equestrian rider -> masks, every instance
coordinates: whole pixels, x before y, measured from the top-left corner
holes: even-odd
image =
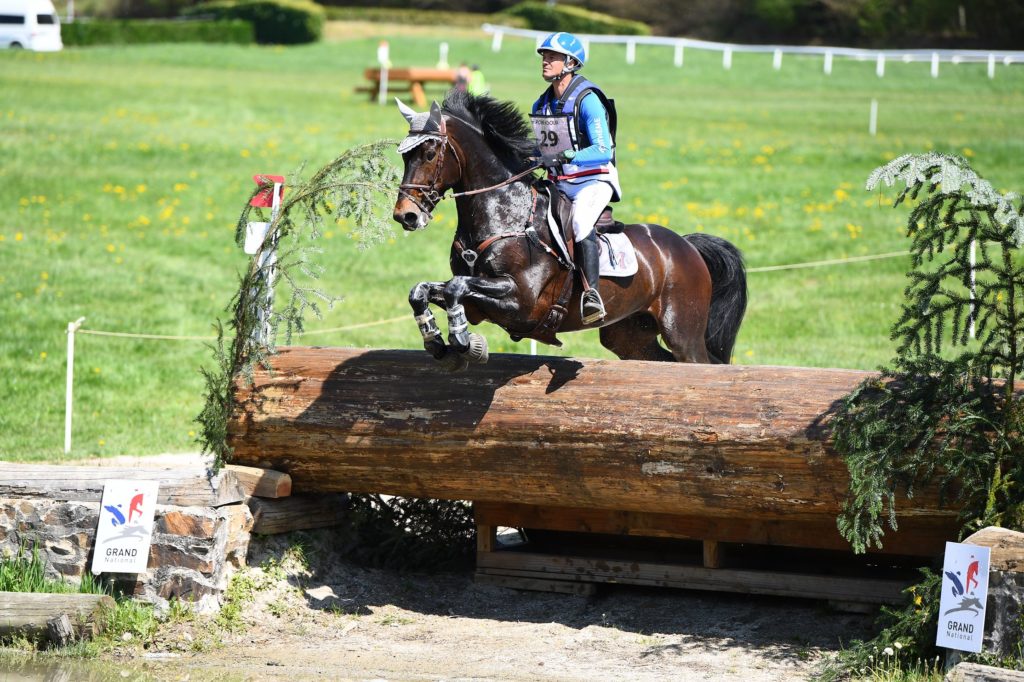
[[[538,141],[541,162],[558,188],[573,202],[572,227],[579,254],[576,259],[583,271],[584,291],[581,302],[581,314],[584,325],[604,320],[605,308],[598,291],[599,275],[599,246],[594,226],[609,201],[619,201],[621,194],[614,159],[614,105],[596,85],[577,73],[586,64],[586,51],[580,40],[570,33],[558,32],[548,36],[537,49],[542,59],[542,76],[550,85],[533,105],[531,118]]]

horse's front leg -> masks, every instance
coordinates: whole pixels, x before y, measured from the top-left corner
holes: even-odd
[[[413,310],[417,324],[422,335],[425,349],[437,360],[443,359],[448,350],[444,342],[435,318],[429,307],[430,302],[440,305],[446,304],[443,295],[445,287],[445,282],[421,282],[413,287],[409,295],[409,302]]]
[[[468,300],[486,317],[494,319],[508,316],[516,306],[512,295],[515,291],[515,285],[512,279],[507,277],[479,277],[457,276],[445,283],[443,295],[448,315],[448,325],[449,329],[448,342],[451,349],[461,353],[469,353],[469,360],[476,362],[487,362],[487,345],[483,336],[469,333],[468,322],[463,303]]]

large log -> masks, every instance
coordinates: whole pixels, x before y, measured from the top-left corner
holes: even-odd
[[[702,518],[834,522],[848,489],[848,471],[829,442],[828,415],[839,400],[871,373],[848,370],[752,366],[718,366],[574,359],[495,354],[488,363],[454,375],[443,373],[424,352],[290,347],[272,359],[273,372],[257,371],[254,385],[237,382],[238,406],[229,429],[235,463],[266,467],[290,473],[296,492],[369,492],[551,507],[648,512]],[[952,520],[955,511],[940,508],[935,493],[918,490],[913,500],[900,501],[900,518],[930,526]]]
[[[47,635],[50,622],[66,616],[81,636],[91,636],[99,632],[105,625],[101,616],[104,610],[112,610],[116,604],[113,599],[106,595],[84,594],[73,593],[68,594],[27,593],[0,592],[0,635],[8,636],[16,634],[23,634],[30,637]]]

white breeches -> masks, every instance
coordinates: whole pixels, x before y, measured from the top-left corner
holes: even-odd
[[[573,203],[572,224],[574,237],[574,241],[579,242],[588,237],[592,231],[601,213],[613,196],[613,188],[609,183],[602,181],[591,181],[593,182],[575,183],[563,182],[559,183],[559,189],[566,194]]]

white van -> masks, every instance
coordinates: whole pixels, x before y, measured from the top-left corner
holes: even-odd
[[[0,48],[22,48],[39,51],[60,51],[63,46],[61,36],[59,19],[51,0],[0,0]]]

